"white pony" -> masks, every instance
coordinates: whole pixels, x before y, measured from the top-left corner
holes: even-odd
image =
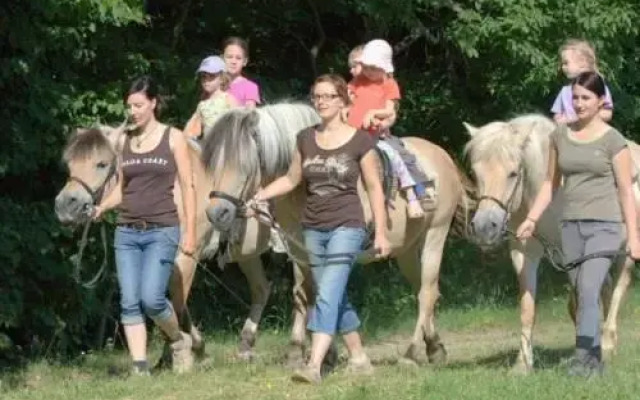
[[[476,242],[483,248],[495,247],[504,240],[506,231],[515,232],[516,228],[525,218],[534,200],[547,172],[549,137],[556,128],[556,124],[542,115],[531,114],[520,116],[509,121],[495,121],[478,128],[465,123],[466,128],[472,139],[466,144],[465,151],[477,181],[478,206],[471,223],[471,231]],[[521,328],[520,349],[514,368],[515,372],[528,373],[533,369],[532,335],[535,318],[535,301],[538,265],[545,251],[541,242],[534,237],[523,243],[510,235],[509,240],[511,258],[518,277],[521,309]],[[603,290],[603,301],[606,318],[601,343],[603,354],[610,355],[615,348],[617,341],[617,317],[620,304],[631,279],[632,262],[625,261],[622,266],[614,292],[610,294],[610,280]],[[552,202],[540,219],[535,233],[546,239],[547,245],[556,249],[560,249],[560,225],[561,196],[555,196]],[[637,174],[637,161],[640,157],[639,147],[634,143],[628,141]],[[575,323],[575,302],[571,301],[571,313]],[[636,199],[640,198],[637,181],[634,187]],[[558,258],[556,263],[563,263]]]

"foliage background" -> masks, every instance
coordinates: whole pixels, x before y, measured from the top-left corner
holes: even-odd
[[[303,99],[314,76],[327,70],[347,74],[346,59],[349,48],[373,38],[384,37],[394,45],[397,76],[403,90],[402,115],[395,132],[422,136],[441,145],[459,159],[466,138],[461,121],[478,125],[527,112],[546,112],[563,82],[558,66],[558,47],[568,37],[589,38],[597,47],[601,68],[615,99],[614,125],[633,140],[640,122],[640,78],[635,69],[640,58],[637,2],[630,0],[330,0],[145,0],[6,0],[0,6],[0,131],[3,139],[0,160],[0,363],[13,365],[29,357],[63,357],[104,345],[114,328],[118,309],[112,276],[95,291],[83,290],[70,279],[72,268],[68,258],[76,251],[77,235],[59,226],[53,213],[53,199],[66,178],[59,154],[72,127],[119,122],[123,117],[122,94],[130,78],[148,72],[161,81],[168,105],[163,119],[181,127],[195,107],[198,95],[194,72],[202,57],[218,51],[224,36],[239,35],[250,40],[251,60],[246,72],[260,84],[267,102],[289,97]],[[442,270],[441,307],[472,307],[478,304],[516,304],[516,281],[504,252],[486,256],[462,240],[450,240]],[[356,270],[353,280],[353,296],[369,327],[389,325],[389,317],[414,312],[416,299],[393,266],[380,265]],[[235,292],[248,299],[245,281],[236,267],[219,271],[211,267],[198,278],[191,302],[196,319],[207,329],[236,331],[247,311],[210,274],[220,278]],[[279,262],[265,257],[275,289],[262,327],[286,330],[290,313],[290,271]],[[542,295],[555,295],[562,292],[563,277],[542,269]],[[93,241],[86,263],[99,265],[100,249]]]

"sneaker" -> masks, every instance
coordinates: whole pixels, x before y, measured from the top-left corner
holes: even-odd
[[[151,376],[151,375],[150,371],[148,367],[142,367],[135,365],[133,365],[129,373],[133,376],[146,376],[144,377]]]
[[[569,361],[568,366],[568,376],[577,376],[587,378],[597,377],[603,375],[604,365],[598,358],[579,348],[574,355]]]
[[[320,384],[322,380],[321,374],[319,369],[312,367],[306,364],[305,366],[295,371],[292,376],[292,380],[297,382],[313,384]]]
[[[358,357],[353,357],[349,359],[346,371],[351,374],[358,375],[372,375],[374,372],[374,368],[369,357],[365,354]]]
[[[192,351],[193,343],[190,335],[181,332],[182,339],[175,342],[171,343],[172,357],[172,368],[174,372],[179,374],[187,372],[193,367],[194,359]]]

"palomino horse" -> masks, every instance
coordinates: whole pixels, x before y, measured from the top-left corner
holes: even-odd
[[[233,110],[223,115],[204,142],[203,159],[215,181],[208,211],[209,218],[215,228],[226,231],[243,222],[238,213],[245,202],[253,196],[260,185],[265,185],[286,173],[294,153],[297,134],[302,130],[314,125],[318,120],[315,109],[303,104],[279,103],[252,110]],[[447,153],[439,147],[419,138],[408,138],[403,141],[422,163],[427,159],[436,166],[440,181],[438,207],[424,218],[411,220],[407,218],[405,199],[396,195],[389,199],[388,235],[392,245],[392,256],[397,259],[400,270],[418,292],[419,312],[413,338],[403,358],[412,363],[417,362],[420,342],[425,341],[429,362],[443,362],[446,358],[446,351],[436,331],[434,321],[434,307],[439,296],[438,279],[444,244],[455,215],[458,222],[465,222],[469,199],[463,176]],[[298,261],[294,274],[294,323],[291,335],[290,361],[299,361],[304,351],[307,308],[312,300],[310,271],[307,254],[302,246],[302,228],[298,220],[303,206],[304,189],[300,186],[292,193],[274,200],[275,218],[286,234],[290,257]],[[367,221],[371,223],[371,212],[366,194],[360,183],[360,196]],[[369,254],[359,260],[365,263],[374,261]]]
[[[123,132],[123,128],[102,127],[98,129],[79,130],[71,137],[65,149],[63,158],[69,169],[70,178],[55,199],[55,209],[58,219],[63,223],[76,224],[85,222],[90,208],[99,202],[106,187],[111,186],[115,179],[118,157],[117,145]],[[182,328],[186,332],[190,332],[194,340],[194,351],[202,353],[204,344],[200,335],[191,322],[187,308],[187,301],[194,277],[197,261],[213,256],[218,250],[218,232],[214,231],[207,219],[205,211],[212,182],[200,160],[200,150],[195,146],[190,146],[190,156],[195,177],[197,200],[197,250],[193,257],[189,257],[180,252],[176,255],[174,271],[170,288],[172,305],[180,317]],[[249,284],[251,295],[251,303],[249,315],[242,330],[238,356],[245,359],[251,358],[258,325],[270,293],[270,285],[266,277],[259,255],[268,249],[269,230],[253,220],[243,221],[238,231],[234,246],[229,249],[229,261],[237,261]],[[178,179],[176,179],[174,198],[179,214],[183,212],[181,196]]]
[[[526,216],[546,175],[550,135],[556,128],[556,124],[546,117],[534,114],[521,116],[506,122],[493,122],[478,128],[465,123],[466,128],[471,137],[465,149],[477,181],[477,191],[478,199],[477,210],[471,222],[471,229],[476,242],[483,248],[491,248],[501,243],[507,231],[514,232]],[[535,238],[522,242],[510,235],[509,240],[511,258],[518,277],[521,309],[521,328],[520,349],[514,368],[515,372],[528,373],[533,369],[532,335],[535,318],[535,301],[538,265],[545,251],[544,245],[560,249],[560,228],[559,224],[562,196],[554,196],[553,201],[539,220],[536,233],[548,243],[542,243]],[[601,346],[604,353],[610,355],[617,343],[617,317],[620,305],[631,278],[632,263],[626,259],[623,263],[614,292],[610,294],[610,284],[603,289],[603,300],[605,316]],[[634,160],[640,158],[640,151],[635,143],[628,141]],[[637,182],[634,186],[636,197],[640,199]],[[571,309],[572,316],[575,320],[575,309]],[[563,263],[562,259],[555,259],[556,263]],[[569,307],[575,307],[573,300]]]

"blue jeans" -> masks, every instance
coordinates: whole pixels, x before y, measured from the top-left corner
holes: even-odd
[[[172,310],[166,295],[168,284],[173,270],[174,262],[180,238],[180,226],[158,228],[145,231],[120,226],[116,228],[114,244],[115,249],[117,273],[121,297],[121,320],[124,325],[144,323],[143,311],[151,318],[155,320],[165,320],[171,316]]]
[[[311,269],[315,288],[315,305],[310,311],[307,329],[311,331],[333,335],[337,332],[343,334],[355,331],[360,325],[360,321],[355,310],[348,300],[347,295],[347,285],[349,276],[358,254],[362,249],[366,234],[363,228],[340,227],[332,230],[304,229],[303,233],[306,247],[310,254]]]

